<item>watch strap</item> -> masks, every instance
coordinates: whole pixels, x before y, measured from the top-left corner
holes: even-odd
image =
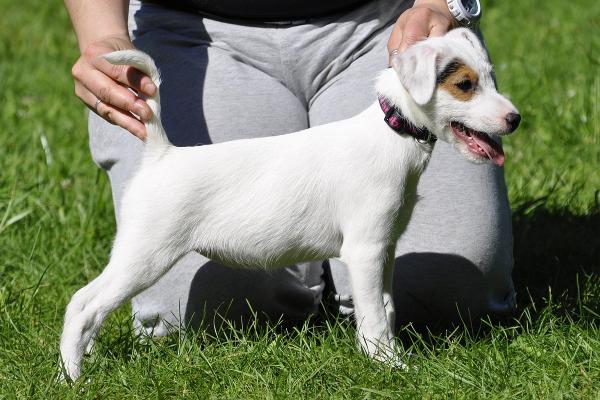
[[[450,12],[458,23],[460,25],[469,27],[474,25],[478,22],[481,15],[481,8],[479,0],[470,0],[475,2],[476,8],[475,12],[466,9],[463,2],[465,0],[447,0],[447,5]]]

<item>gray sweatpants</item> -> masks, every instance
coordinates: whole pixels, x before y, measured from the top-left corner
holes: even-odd
[[[154,57],[163,77],[161,90],[163,123],[172,142],[179,146],[205,145],[231,140],[287,133],[349,117],[363,110],[376,99],[373,84],[378,72],[387,67],[386,43],[394,20],[411,4],[398,1],[379,0],[342,14],[292,25],[249,26],[207,19],[198,15],[165,9],[156,5],[133,3],[130,10],[130,30],[136,46]],[[511,278],[512,260],[511,218],[502,169],[489,165],[475,165],[466,161],[447,144],[438,142],[418,189],[421,197],[409,226],[398,243],[395,282],[395,299],[399,321],[428,322],[457,319],[459,314],[476,317],[486,313],[508,313],[514,308],[514,291]],[[232,320],[246,320],[252,315],[273,319],[300,320],[315,312],[322,297],[326,277],[332,281],[339,310],[344,313],[352,311],[351,293],[344,265],[331,259],[331,273],[324,274],[322,262],[297,265],[273,272],[229,269],[194,253],[186,256],[156,284],[133,299],[136,328],[157,335],[165,334],[170,326],[197,325],[202,318],[212,322],[215,311]],[[95,162],[109,173],[117,216],[124,186],[135,170],[143,144],[131,135],[90,113],[89,126],[91,151]]]

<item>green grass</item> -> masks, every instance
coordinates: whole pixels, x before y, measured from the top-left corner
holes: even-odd
[[[318,327],[308,325],[286,332],[268,327],[223,330],[216,339],[201,333],[146,342],[132,336],[127,306],[110,318],[100,337],[95,353],[85,361],[85,378],[73,388],[55,383],[59,336],[64,308],[71,294],[100,271],[106,260],[114,230],[110,190],[106,177],[92,164],[87,147],[85,111],[73,95],[69,68],[77,56],[76,43],[61,3],[0,0],[3,17],[0,26],[0,339],[0,398],[353,398],[600,398],[600,111],[600,3],[596,1],[487,1],[483,28],[496,67],[500,89],[509,94],[525,118],[518,134],[505,141],[507,157],[506,175],[514,214],[515,248],[515,281],[520,295],[519,317],[502,325],[486,324],[476,332],[464,329],[426,336],[407,329],[403,341],[413,367],[407,371],[393,370],[367,360],[355,350],[352,324],[340,320]]]

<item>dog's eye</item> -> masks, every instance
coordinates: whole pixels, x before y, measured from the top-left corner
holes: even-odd
[[[466,92],[472,90],[473,86],[472,81],[467,79],[455,84],[456,87],[462,91]]]

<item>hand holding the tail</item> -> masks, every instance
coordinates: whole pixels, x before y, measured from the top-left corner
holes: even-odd
[[[75,93],[91,110],[109,122],[125,129],[141,139],[146,139],[146,129],[144,125],[152,116],[152,110],[140,96],[153,96],[156,92],[156,87],[148,76],[133,67],[120,65],[116,67],[101,57],[116,50],[133,49],[133,44],[126,38],[110,37],[94,42],[87,46],[73,67],[72,72],[75,82]]]

